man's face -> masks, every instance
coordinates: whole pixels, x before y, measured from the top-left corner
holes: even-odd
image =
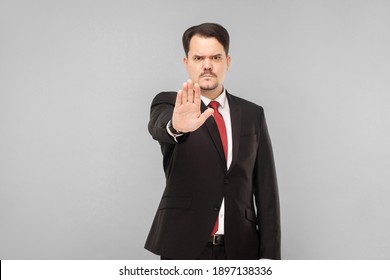
[[[224,48],[218,41],[218,40],[212,37],[207,38],[196,35],[191,38],[188,54],[189,55],[183,59],[189,76],[192,81],[199,84],[203,95],[212,99],[216,98],[223,90],[223,83],[227,71],[230,65],[231,57],[226,55]]]

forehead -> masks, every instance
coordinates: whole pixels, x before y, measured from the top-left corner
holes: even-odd
[[[225,53],[223,45],[215,38],[213,37],[207,37],[209,38],[198,36],[200,35],[196,35],[191,38],[189,48],[189,53],[193,54],[202,55],[210,55],[221,54]]]

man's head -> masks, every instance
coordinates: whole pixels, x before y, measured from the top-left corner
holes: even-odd
[[[186,55],[188,58],[188,54],[190,46],[190,42],[193,36],[197,35],[204,38],[214,38],[223,46],[225,51],[225,55],[228,55],[229,49],[230,38],[227,30],[222,26],[218,24],[214,23],[204,23],[199,25],[193,26],[187,29],[184,33],[182,38],[183,46]]]
[[[184,58],[185,65],[190,78],[193,82],[199,84],[203,95],[212,99],[216,98],[223,91],[223,82],[225,78],[225,75],[230,65],[231,58],[228,54],[229,48],[229,35],[226,29],[219,24],[209,23],[206,23],[191,27],[184,32],[183,37],[183,45],[186,56]]]

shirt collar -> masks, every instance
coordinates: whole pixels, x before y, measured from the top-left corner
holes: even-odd
[[[224,89],[222,93],[215,99],[213,100],[218,102],[222,108],[224,108],[226,104],[227,100],[226,90]],[[204,96],[201,96],[201,99],[206,106],[210,105],[209,104],[212,100]]]

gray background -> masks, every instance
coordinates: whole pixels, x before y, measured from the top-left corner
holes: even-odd
[[[188,27],[205,21],[220,22],[230,31],[232,64],[225,86],[233,93],[262,105],[265,109],[274,148],[281,198],[283,246],[283,259],[390,259],[390,171],[390,124],[390,2],[385,0],[349,1],[203,1],[38,1],[0,0],[0,259],[153,259],[158,258],[142,248],[164,187],[161,156],[158,144],[152,140],[147,131],[150,101],[161,90],[177,90],[187,77],[182,62],[181,34]]]

